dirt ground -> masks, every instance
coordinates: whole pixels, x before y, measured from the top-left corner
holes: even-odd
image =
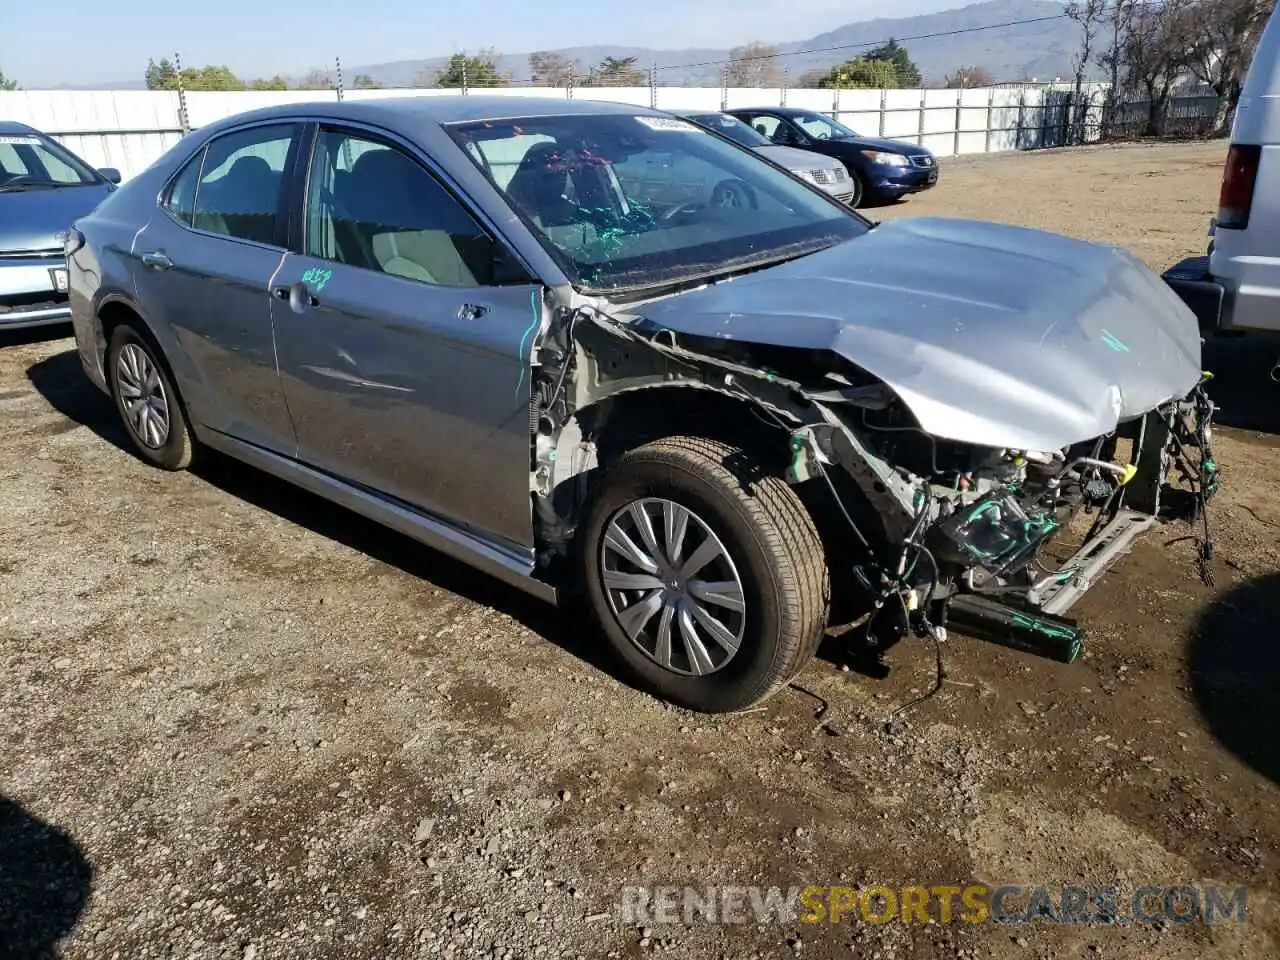
[[[153,472],[127,453],[111,407],[82,378],[70,339],[8,336],[0,347],[0,889],[0,955],[139,958],[416,957],[989,957],[1266,958],[1280,951],[1280,471],[1280,405],[1257,349],[1212,353],[1223,411],[1216,444],[1226,486],[1211,515],[1216,546],[1211,589],[1196,575],[1194,531],[1174,525],[1149,536],[1076,610],[1090,634],[1085,660],[1068,667],[957,636],[946,649],[947,684],[887,735],[886,715],[933,684],[933,650],[915,639],[889,649],[882,672],[855,664],[832,642],[793,687],[753,714],[711,719],[670,708],[629,688],[581,619],[545,608],[386,531],[247,468],[219,460],[189,475]],[[876,216],[947,214],[1006,220],[1129,245],[1157,269],[1204,248],[1225,148],[1218,143],[1003,156],[946,162],[937,189]],[[970,885],[1119,886],[1121,913],[1137,886],[1212,883],[1247,887],[1247,923],[1127,925],[866,922],[856,914],[833,923],[631,924],[618,909],[626,885]]]

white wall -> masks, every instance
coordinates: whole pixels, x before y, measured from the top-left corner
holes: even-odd
[[[1007,88],[902,90],[843,90],[731,88],[575,88],[573,98],[649,105],[655,94],[659,109],[715,109],[784,103],[832,114],[862,134],[914,141],[943,156],[1036,147],[1054,142],[1044,129],[1055,125],[1055,109],[1046,105],[1064,84]],[[21,121],[49,133],[96,167],[118,167],[126,178],[141,171],[180,139],[184,132],[178,93],[165,91],[58,91],[0,91],[0,118]],[[193,129],[228,116],[264,106],[295,102],[335,100],[334,91],[186,92],[187,125]],[[459,91],[435,89],[345,90],[344,100],[453,95]],[[487,95],[568,97],[565,89],[526,87],[473,90]],[[1094,87],[1095,111],[1100,111],[1102,87]]]

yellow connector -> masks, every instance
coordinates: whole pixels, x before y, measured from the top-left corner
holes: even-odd
[[[1130,463],[1125,465],[1122,479],[1120,481],[1120,485],[1123,486],[1127,484],[1136,474],[1138,469],[1136,465]]]

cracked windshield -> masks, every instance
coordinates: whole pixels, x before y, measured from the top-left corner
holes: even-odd
[[[648,116],[597,115],[530,118],[454,125],[449,132],[487,176],[491,178],[576,285],[591,290],[616,293],[678,283],[802,256],[866,232],[866,222],[786,173],[759,161],[755,154],[679,119]]]

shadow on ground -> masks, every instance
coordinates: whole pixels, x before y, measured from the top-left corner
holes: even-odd
[[[1220,408],[1215,419],[1221,425],[1272,434],[1280,435],[1280,384],[1270,378],[1270,370],[1280,359],[1280,341],[1242,339],[1207,342],[1203,352],[1203,365],[1215,375],[1208,389],[1209,395]]]
[[[498,609],[595,667],[628,684],[625,673],[579,603],[569,601],[559,610],[364,517],[258,470],[210,451],[204,451],[194,473],[228,494],[396,568],[416,578],[480,604]],[[91,385],[81,370],[75,350],[52,356],[31,366],[26,373],[33,387],[61,414],[85,426],[110,443],[128,452],[129,440],[111,401]]]
[[[11,960],[42,960],[58,956],[58,944],[75,926],[89,899],[94,870],[75,840],[63,831],[39,819],[8,798],[0,797],[0,955]]]
[[[58,324],[22,329],[0,329],[0,349],[11,347],[55,341],[73,336],[73,330],[69,322],[64,324]]]
[[[1209,728],[1220,743],[1253,769],[1280,785],[1280,647],[1280,572],[1238,583],[1209,606],[1200,617],[1193,632],[1187,656],[1193,696]]]

